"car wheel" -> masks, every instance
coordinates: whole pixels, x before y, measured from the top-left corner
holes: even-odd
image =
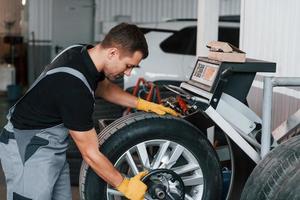
[[[168,116],[158,116],[154,114],[135,113],[119,119],[108,126],[98,135],[99,142],[102,151],[120,172],[128,177],[132,177],[139,172],[146,170],[151,171],[157,169],[167,169],[179,175],[184,184],[185,198],[189,200],[209,199],[221,199],[222,185],[221,170],[217,156],[212,146],[200,131],[196,127],[181,119]],[[81,199],[89,200],[93,199],[120,200],[125,198],[121,194],[98,177],[90,167],[84,162],[81,167],[80,180],[80,191]],[[150,196],[146,199],[152,199]]]
[[[243,191],[241,199],[244,200],[252,200],[257,199],[264,200],[273,199],[271,200],[292,199],[300,199],[300,184],[299,186],[300,178],[300,136],[296,136],[291,138],[277,147],[268,154],[255,168],[248,180]]]

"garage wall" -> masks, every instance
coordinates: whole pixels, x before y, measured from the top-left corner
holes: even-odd
[[[96,0],[96,19],[99,21],[114,21],[118,15],[126,15],[131,16],[131,21],[136,22],[152,22],[161,21],[165,19],[174,18],[196,18],[197,10],[197,0],[143,0]]]
[[[260,103],[261,105],[262,80],[263,76],[295,76],[299,77],[300,75],[299,61],[300,49],[298,48],[300,44],[300,14],[298,10],[300,6],[300,1],[296,0],[283,1],[281,0],[242,0],[241,24],[240,47],[247,53],[247,57],[272,61],[277,63],[277,70],[276,74],[259,74],[254,83],[255,88],[250,93],[249,98],[251,106],[259,113],[261,112]],[[273,127],[275,127],[283,121],[290,114],[296,111],[300,106],[300,93],[298,88],[275,88],[274,102],[273,107],[274,114]]]
[[[240,15],[241,7],[241,0],[220,0],[220,8],[219,12],[221,13],[218,13],[222,16],[223,15]]]
[[[120,0],[95,0],[96,6],[96,19],[99,21],[114,21],[118,16],[123,15],[131,16],[131,21],[136,22],[154,22],[172,18],[197,18],[197,0]],[[240,8],[241,0],[220,0],[220,15],[236,15],[240,14]]]
[[[95,0],[95,40],[98,41],[99,39],[98,35],[104,33],[106,28],[104,22],[106,23],[122,21],[140,22],[155,22],[175,18],[197,18],[197,4],[198,0],[123,0]],[[44,41],[44,43],[52,38],[52,17],[54,13],[52,13],[52,0],[28,0],[29,6],[29,39],[33,40],[33,32],[36,41]],[[220,15],[232,15],[240,13],[240,0],[220,0]],[[1,6],[1,3],[8,2],[10,6],[16,9],[21,6],[21,0],[1,0],[0,5],[0,17],[7,15],[6,11],[5,6]]]
[[[51,57],[51,50],[52,28],[52,0],[28,0],[28,13],[29,11],[28,27],[28,80],[30,85],[34,80],[40,73],[46,64],[50,63]]]
[[[197,4],[198,0],[95,0],[95,17],[94,40],[98,41],[102,39],[106,31],[111,27],[120,21],[137,22],[153,22],[160,21],[172,18],[197,18]],[[29,4],[28,34],[29,44],[29,77],[28,77],[30,84],[41,70],[51,59],[51,50],[53,29],[52,24],[53,16],[55,13],[53,10],[53,0],[26,0]],[[239,0],[220,0],[220,14],[235,14],[239,13]],[[12,1],[17,2],[17,0],[9,0]],[[18,1],[20,4],[21,0]]]
[[[241,45],[246,52],[248,56],[263,59],[275,61],[277,64],[277,76],[300,76],[300,73],[297,56],[300,52],[299,48],[300,40],[299,36],[300,34],[300,13],[298,9],[300,6],[300,0],[289,0],[289,4],[281,0],[244,0],[243,11],[244,17],[241,29]]]
[[[95,40],[97,41],[102,39],[104,35],[110,28],[116,24],[121,21],[133,22],[142,23],[163,21],[168,19],[181,18],[197,18],[197,4],[198,0],[108,0],[95,0],[96,7],[95,12]],[[241,0],[220,0],[219,4],[220,8],[219,15],[240,15],[240,5]]]
[[[174,18],[196,18],[197,14],[197,0],[184,0],[186,1],[178,0],[108,0],[95,0],[96,5],[95,14],[95,41],[102,40],[104,36],[109,30],[112,27],[121,21],[139,23],[156,22]]]
[[[35,39],[35,40],[39,41],[43,40],[44,41],[50,41],[52,36],[51,37],[52,31],[52,0],[30,0],[28,1],[29,5],[29,21],[28,25],[29,31],[29,40]],[[32,34],[34,34],[34,39]]]

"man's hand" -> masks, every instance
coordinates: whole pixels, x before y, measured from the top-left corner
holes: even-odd
[[[167,113],[168,113],[174,116],[178,116],[178,113],[172,109],[170,108],[165,107],[165,106],[154,103],[144,100],[140,98],[139,97],[136,109],[141,110],[148,112],[154,112],[159,115],[163,115]]]
[[[119,191],[125,195],[125,197],[131,200],[143,200],[147,189],[147,187],[140,179],[148,173],[146,172],[142,172],[130,179],[124,178],[124,179],[120,185],[116,187],[118,191]]]

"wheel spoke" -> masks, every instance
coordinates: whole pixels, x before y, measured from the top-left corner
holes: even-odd
[[[191,176],[182,177],[182,181],[183,180],[185,186],[189,186],[202,185],[203,183],[203,176],[198,174],[195,174]]]
[[[152,200],[152,197],[147,193],[146,193],[144,198],[147,200]]]
[[[134,174],[135,175],[137,175],[139,172],[137,167],[132,157],[132,156],[128,150],[126,153],[126,159]]]
[[[124,196],[122,193],[114,189],[108,188],[107,187],[107,192],[110,196],[111,195]]]
[[[181,174],[188,172],[194,171],[195,170],[200,169],[199,165],[195,164],[188,164],[186,165],[173,168],[170,169],[172,170],[176,173],[180,175]]]
[[[184,150],[184,146],[183,148],[182,146],[178,144],[178,146],[177,144],[170,157],[170,158],[166,164],[166,167],[164,168],[170,169],[177,161],[182,154]]]
[[[190,194],[185,194],[185,200],[192,200],[197,199],[195,200],[200,199],[201,199],[203,192],[203,190],[204,186],[202,185],[198,185],[197,187],[193,188]]]
[[[165,154],[170,144],[170,141],[166,141],[168,142],[163,143],[160,147],[158,154],[152,165],[153,170],[154,169],[157,169],[159,166],[163,157]]]
[[[149,157],[148,154],[145,143],[141,143],[137,145],[137,151],[140,159],[142,163],[145,168],[150,169]]]
[[[190,195],[186,194],[185,195],[185,200],[194,200]]]
[[[175,200],[175,198],[168,193],[167,192],[166,199],[171,200]]]

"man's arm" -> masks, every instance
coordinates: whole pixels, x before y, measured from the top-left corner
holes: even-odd
[[[96,96],[101,97],[106,100],[112,103],[113,103],[126,107],[135,108],[137,107],[138,99],[138,98],[124,91],[117,85],[113,83],[106,79],[100,82],[99,81],[95,94]]]
[[[95,93],[97,97],[98,96],[112,103],[113,103],[126,107],[134,108],[148,112],[154,112],[160,115],[164,115],[164,114],[168,113],[175,116],[178,116],[178,113],[171,109],[158,104],[143,100],[144,99],[138,98],[122,90],[119,86],[115,84],[110,82],[110,81],[106,79],[100,82],[99,82]]]
[[[99,150],[98,142],[96,133],[95,129],[91,129],[91,130],[83,132],[76,131],[70,130],[69,132],[76,144],[81,153],[82,156],[85,161],[95,172],[100,177],[109,184],[115,187],[119,186],[122,183],[123,179],[122,175],[116,170],[112,164]]]
[[[143,199],[147,189],[147,187],[140,179],[148,173],[146,172],[142,172],[133,177],[129,179],[127,178],[123,178],[121,174],[116,170],[112,164],[99,150],[95,129],[90,129],[92,130],[82,132],[70,130],[70,134],[75,142],[81,153],[83,158],[88,165],[94,170],[96,174],[109,184],[125,195],[128,199],[137,200]]]

